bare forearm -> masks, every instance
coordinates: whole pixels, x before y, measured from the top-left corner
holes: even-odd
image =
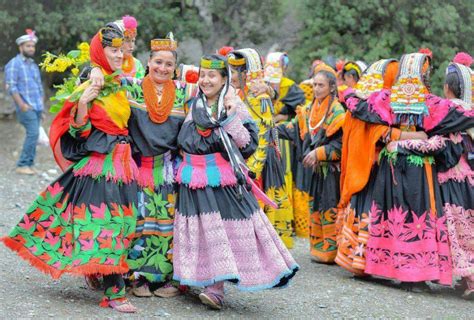
[[[13,93],[12,95],[13,99],[18,106],[23,109],[26,104],[26,103],[22,98],[19,93]]]

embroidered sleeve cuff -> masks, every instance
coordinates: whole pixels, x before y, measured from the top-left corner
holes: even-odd
[[[251,140],[250,134],[243,124],[238,115],[239,114],[233,114],[226,119],[222,124],[222,126],[227,133],[232,136],[234,141],[239,148],[243,148],[249,144]]]
[[[91,123],[89,120],[89,115],[87,114],[79,121],[76,120],[77,106],[77,105],[71,109],[70,118],[70,125],[69,132],[73,137],[78,138],[87,138],[90,133],[91,127]]]

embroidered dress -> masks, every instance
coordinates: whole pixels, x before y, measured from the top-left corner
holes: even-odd
[[[177,137],[185,117],[185,107],[190,95],[193,91],[190,85],[177,81],[171,81],[174,92],[174,100],[172,108],[161,120],[152,120],[152,107],[147,105],[147,94],[157,94],[154,90],[145,93],[141,85],[129,84],[129,97],[131,108],[131,116],[129,122],[129,129],[134,145],[134,157],[137,163],[139,173],[137,181],[140,188],[138,195],[138,213],[135,237],[128,258],[128,262],[136,280],[143,276],[148,282],[155,283],[172,279],[172,270],[173,224],[177,186],[174,178],[174,174],[177,152]],[[153,80],[145,78],[144,84]]]
[[[308,126],[310,138],[309,144],[304,152],[306,154],[315,149],[317,161],[316,167],[314,168],[315,174],[310,186],[310,193],[313,198],[313,205],[309,222],[310,240],[310,251],[313,259],[320,262],[329,263],[333,263],[337,250],[336,231],[337,205],[339,201],[340,157],[342,138],[342,126],[344,122],[345,114],[345,110],[337,100],[328,96],[320,104],[316,99],[313,103],[308,121]]]
[[[310,192],[311,182],[316,179],[316,174],[314,170],[303,166],[303,160],[305,155],[305,151],[310,142],[310,136],[308,130],[308,125],[309,115],[313,104],[311,101],[308,105],[298,107],[296,111],[297,116],[289,122],[278,125],[277,127],[280,140],[288,140],[295,147],[295,167],[293,177],[294,181],[293,188],[293,209],[295,220],[295,231],[297,236],[306,238],[309,237],[309,222],[313,204],[313,198]]]
[[[375,184],[378,168],[378,156],[384,144],[400,139],[400,130],[381,124],[373,124],[368,113],[362,114],[353,109],[349,109],[344,122],[341,161],[341,179],[340,183],[341,197],[339,205],[340,213],[338,224],[338,249],[335,261],[338,265],[355,274],[363,274],[365,267],[365,251],[369,235],[369,227],[370,223],[369,214],[372,204]],[[354,88],[354,92],[358,98],[365,99],[369,97],[371,93],[379,91],[392,85],[394,76],[397,72],[398,62],[393,59],[382,59],[372,64],[364,73]],[[342,97],[353,89],[347,89],[342,93]]]
[[[346,100],[348,108],[352,110],[352,115],[373,123],[388,125],[408,131],[425,130],[431,137],[427,140],[415,140],[393,141],[386,145],[380,153],[378,170],[373,189],[373,201],[369,211],[370,224],[367,244],[365,273],[409,282],[428,281],[438,281],[442,284],[451,284],[451,268],[446,217],[443,213],[439,187],[436,177],[436,168],[433,164],[434,156],[446,147],[446,139],[438,135],[461,130],[472,126],[472,118],[461,110],[447,106],[438,97],[428,94],[422,82],[420,74],[425,57],[421,54],[410,54],[402,57],[397,81],[391,90],[385,89],[370,95],[366,102],[351,95]]]
[[[260,97],[255,97],[247,91],[246,94],[249,112],[258,127],[258,145],[255,153],[246,160],[250,170],[256,174],[256,180],[267,196],[277,204],[277,208],[266,206],[261,203],[262,208],[282,240],[288,248],[293,248],[293,240],[294,226],[293,212],[287,189],[285,184],[284,173],[281,162],[281,155],[278,146],[278,134],[274,126],[272,113],[270,105],[262,106]]]
[[[231,154],[240,157],[247,158],[256,151],[258,143],[258,129],[242,103],[237,113],[230,116],[216,116],[217,120],[212,119],[202,95],[191,102],[191,110],[181,129],[178,139],[178,144],[184,153],[183,161],[178,168],[176,181],[180,184],[176,208],[174,238],[174,278],[184,285],[206,287],[225,280],[235,283],[239,289],[252,291],[276,287],[286,286],[299,267],[288,251],[259,205],[253,193],[260,192],[255,183],[250,191],[241,184],[246,178],[242,176],[237,177],[232,166],[227,158],[226,146],[221,141],[220,135],[224,133],[230,137]]]
[[[20,222],[3,241],[7,246],[40,270],[57,279],[65,273],[80,275],[99,274],[105,275],[126,273],[128,269],[126,258],[135,229],[137,194],[136,179],[138,172],[132,157],[127,121],[130,114],[130,108],[124,93],[120,91],[93,102],[83,125],[78,125],[75,121],[77,105],[68,101],[53,122],[51,130],[52,146],[60,149],[63,157],[73,163],[60,177],[45,189],[29,208]],[[79,90],[88,85],[86,82]]]

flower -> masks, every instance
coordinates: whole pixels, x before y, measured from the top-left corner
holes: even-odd
[[[74,76],[77,76],[79,73],[79,69],[76,67],[71,70],[71,71]]]

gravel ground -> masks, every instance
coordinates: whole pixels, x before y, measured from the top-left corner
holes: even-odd
[[[431,293],[419,293],[407,292],[388,282],[378,281],[365,281],[352,278],[350,274],[339,267],[316,264],[310,261],[306,240],[298,239],[292,253],[302,268],[288,289],[272,290],[256,293],[246,293],[235,290],[230,284],[227,288],[225,309],[219,312],[210,310],[200,304],[195,292],[172,299],[148,298],[142,299],[131,297],[132,302],[140,309],[139,313],[132,315],[121,315],[110,309],[104,309],[97,307],[102,294],[87,289],[82,278],[66,276],[60,280],[54,280],[38,272],[0,244],[0,319],[34,318],[87,319],[117,319],[126,318],[140,319],[156,317],[173,318],[235,318],[276,319],[281,318],[302,319],[351,318],[413,318],[474,319],[474,303],[460,299],[460,293],[452,289],[433,286]],[[41,173],[36,176],[26,177],[14,173],[15,161],[20,150],[24,135],[21,127],[13,120],[0,120],[0,135],[2,140],[0,152],[0,235],[5,236],[18,221],[38,192],[60,174],[48,147],[38,148],[38,168]]]

